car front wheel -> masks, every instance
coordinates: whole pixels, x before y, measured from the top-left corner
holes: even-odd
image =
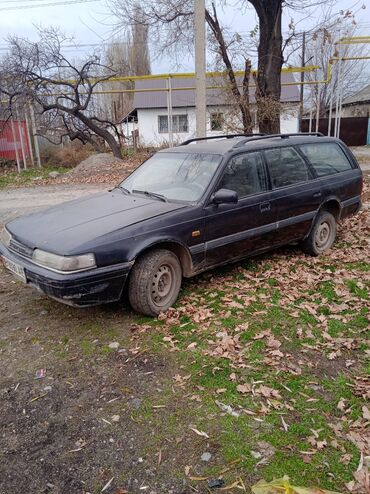
[[[335,241],[336,235],[336,219],[332,214],[326,211],[323,211],[318,214],[309,236],[302,242],[302,247],[303,251],[311,255],[318,256],[332,247]]]
[[[178,258],[173,252],[163,249],[158,249],[145,254],[136,261],[131,273],[129,283],[129,298],[131,306],[135,311],[148,316],[155,316],[171,307],[177,299],[180,288],[182,279],[182,272],[181,265]]]

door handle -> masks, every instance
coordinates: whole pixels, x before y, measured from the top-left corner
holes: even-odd
[[[259,205],[260,210],[261,214],[262,212],[266,212],[271,210],[271,203],[269,202],[264,202]]]
[[[323,195],[322,194],[321,192],[318,192],[313,194],[313,198],[319,198]]]

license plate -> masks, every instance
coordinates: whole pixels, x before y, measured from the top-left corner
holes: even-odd
[[[25,273],[24,268],[10,260],[4,257],[2,257],[4,267],[14,274],[17,278],[21,280],[25,283],[27,282]]]

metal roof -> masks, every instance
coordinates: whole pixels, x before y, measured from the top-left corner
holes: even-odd
[[[134,101],[133,105],[135,109],[167,108],[167,91],[157,91],[139,92],[135,92]],[[172,107],[195,107],[195,89],[172,91]],[[230,105],[232,98],[225,89],[207,89],[207,106],[217,106]],[[160,79],[148,79],[135,81],[135,89],[160,89],[166,87],[166,80]],[[281,102],[299,102],[299,93],[298,86],[294,85],[282,86],[281,97]],[[185,78],[171,78],[172,88],[191,88],[195,87],[195,78]],[[207,77],[207,86],[227,86],[226,79],[222,77]],[[294,74],[282,72],[281,77],[281,83],[295,83]],[[255,103],[255,88],[252,81],[250,89],[250,103]],[[242,85],[242,78],[237,76],[238,84]]]
[[[348,105],[352,105],[357,104],[366,103],[370,102],[370,84],[369,84],[351,96],[344,98],[343,103],[342,101],[342,106]]]

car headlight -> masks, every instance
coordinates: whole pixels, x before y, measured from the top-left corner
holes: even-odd
[[[12,236],[6,228],[5,227],[1,230],[0,235],[0,242],[4,244],[7,247],[9,247],[12,237]]]
[[[53,270],[65,272],[70,272],[81,271],[89,269],[96,267],[96,262],[95,255],[91,253],[75,256],[61,256],[38,249],[35,249],[33,253],[32,260],[37,264]]]

